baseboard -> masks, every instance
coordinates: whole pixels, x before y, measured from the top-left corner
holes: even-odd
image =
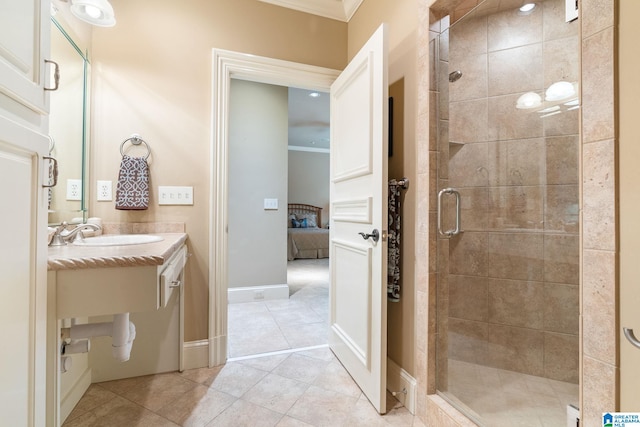
[[[92,379],[91,368],[87,368],[69,391],[60,401],[60,423],[62,424],[70,414],[87,390],[91,384]]]
[[[238,303],[253,302],[277,299],[289,299],[289,288],[287,284],[279,284],[277,285],[269,285],[245,287],[228,288],[228,303]]]
[[[185,342],[183,348],[183,368],[186,370],[207,367],[209,366],[209,344],[207,339],[202,340]]]
[[[387,389],[392,393],[396,392],[395,396],[407,409],[411,414],[415,414],[416,406],[416,393],[417,381],[407,372],[390,359],[387,357]]]

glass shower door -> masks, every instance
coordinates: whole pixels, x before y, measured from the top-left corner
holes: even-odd
[[[577,404],[578,392],[579,235],[578,214],[578,163],[579,153],[578,122],[578,24],[564,22],[564,2],[557,0],[540,1],[530,13],[522,13],[511,3],[488,0],[444,31],[440,38],[437,58],[439,103],[438,122],[438,199],[437,390],[443,397],[483,425],[515,425],[515,421],[559,422],[566,420],[566,404]]]

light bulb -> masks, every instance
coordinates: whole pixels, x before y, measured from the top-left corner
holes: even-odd
[[[85,8],[85,13],[91,17],[95,19],[99,18],[100,17],[102,13],[97,7],[90,5],[86,5]]]
[[[529,3],[520,7],[519,10],[522,12],[528,12],[532,10],[536,7],[536,4],[534,3]]]

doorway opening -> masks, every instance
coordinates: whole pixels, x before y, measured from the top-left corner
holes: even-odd
[[[213,124],[211,160],[212,180],[211,187],[210,250],[209,321],[209,365],[214,366],[226,363],[228,352],[228,286],[229,280],[228,257],[229,238],[228,233],[229,213],[227,208],[230,196],[229,189],[229,108],[232,79],[328,92],[332,83],[339,74],[336,70],[228,51],[213,49]],[[286,197],[282,196],[278,198],[284,201]]]
[[[329,277],[328,271],[329,239],[328,219],[329,197],[329,97],[326,93],[242,80],[232,79],[229,104],[228,245],[228,358],[233,360],[327,346]]]

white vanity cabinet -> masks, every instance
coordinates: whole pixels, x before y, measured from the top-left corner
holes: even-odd
[[[90,247],[70,244],[62,247],[50,247],[48,260],[49,276],[48,290],[50,354],[56,356],[55,367],[60,363],[60,327],[70,327],[72,318],[77,324],[111,322],[114,314],[129,313],[129,319],[137,328],[128,362],[120,362],[112,357],[112,338],[107,336],[91,338],[89,353],[66,355],[73,360],[71,369],[56,376],[56,419],[58,423],[64,422],[91,383],[172,371],[182,370],[183,326],[183,308],[184,270],[187,259],[186,233],[160,233],[162,241],[137,245]]]
[[[141,265],[58,270],[56,279],[57,287],[56,307],[58,319],[80,318],[130,312],[141,312],[152,311],[166,307],[173,291],[180,288],[182,273],[186,260],[186,247],[183,245],[172,253],[168,260],[160,265]]]
[[[45,172],[44,158],[48,153],[48,96],[44,89],[45,79],[45,60],[49,50],[49,0],[0,0],[0,201],[0,221],[3,225],[3,243],[0,248],[0,332],[7,347],[0,354],[0,411],[3,425],[20,426],[44,426],[50,424],[52,385],[47,374],[46,346],[47,284],[46,280],[47,248],[46,244],[47,214],[46,193],[43,188]]]
[[[0,94],[0,107],[9,111],[16,116],[29,117],[33,119],[33,115],[17,105],[10,106],[8,97],[40,115],[46,115],[49,109],[48,104],[48,96],[44,88],[48,78],[47,73],[51,64],[45,64],[50,48],[50,0],[0,0]]]

